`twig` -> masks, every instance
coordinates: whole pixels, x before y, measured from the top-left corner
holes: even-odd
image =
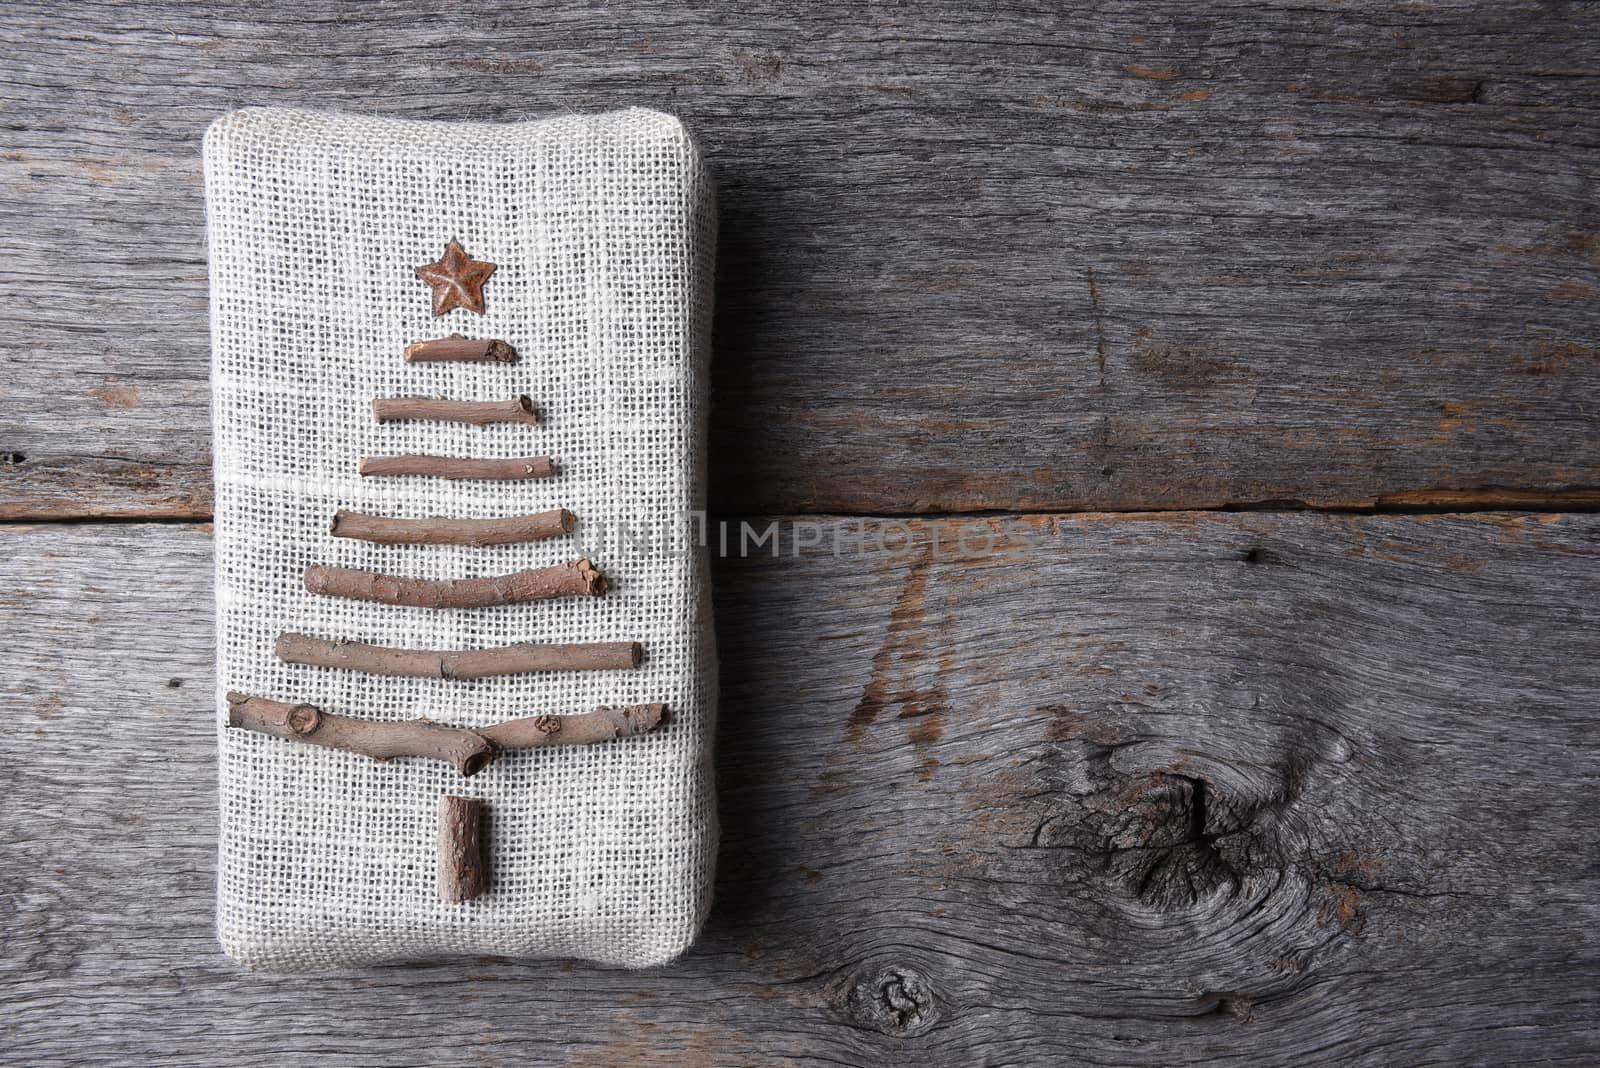
[[[418,519],[391,518],[343,510],[338,511],[329,526],[333,536],[390,544],[454,544],[480,546],[536,541],[571,533],[576,521],[575,516],[564,508],[541,513],[500,518],[460,519],[437,517]]]
[[[304,571],[304,583],[308,592],[390,604],[430,608],[479,608],[567,596],[601,596],[607,591],[606,577],[585,558],[557,566],[515,572],[507,575],[447,580],[411,579],[348,568],[313,564]]]
[[[483,729],[480,733],[502,749],[534,748],[547,745],[592,744],[648,732],[656,728],[666,717],[666,705],[659,703],[628,706],[602,706],[587,714],[564,716],[547,715],[509,720]]]
[[[405,360],[412,363],[423,362],[489,362],[508,363],[515,362],[518,358],[516,350],[507,342],[497,339],[470,339],[458,334],[443,338],[419,341],[408,345],[405,350]]]
[[[593,744],[651,731],[666,720],[666,706],[660,703],[630,706],[600,707],[591,712],[567,716],[543,715],[510,720],[477,730],[441,725],[425,718],[406,721],[372,721],[327,713],[310,704],[293,704],[231,692],[227,694],[230,727],[361,754],[382,762],[402,756],[444,760],[468,778],[482,770],[503,750]]]
[[[484,803],[480,798],[442,795],[439,804],[437,886],[441,900],[448,904],[460,904],[479,896],[487,886],[487,862],[483,831]]]
[[[551,478],[557,473],[552,459],[546,456],[497,459],[462,458],[425,455],[362,457],[358,465],[361,476],[403,476],[412,475],[458,479],[509,480]]]
[[[381,675],[467,680],[515,673],[561,670],[599,670],[636,668],[642,657],[642,646],[637,642],[618,642],[567,644],[516,644],[502,647],[455,651],[445,651],[387,647],[348,641],[329,641],[295,633],[281,633],[276,640],[276,654],[284,662],[361,671]]]
[[[465,423],[475,425],[512,422],[536,426],[541,420],[528,395],[520,395],[505,401],[470,402],[418,396],[373,399],[372,403],[375,420],[380,423],[405,420],[424,420]]]
[[[480,733],[441,725],[424,718],[406,721],[372,721],[325,713],[310,704],[291,704],[234,693],[227,694],[230,726],[263,734],[302,741],[321,746],[359,753],[380,761],[401,757],[425,757],[451,763],[464,777],[474,775],[493,760],[498,746]]]

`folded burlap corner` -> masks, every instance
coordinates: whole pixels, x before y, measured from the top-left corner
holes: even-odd
[[[702,507],[714,217],[709,185],[694,145],[674,117],[639,109],[507,125],[400,121],[277,109],[244,109],[217,120],[204,141],[212,291],[221,836],[217,920],[223,949],[248,967],[285,973],[456,954],[581,958],[630,968],[665,963],[691,944],[709,905],[717,836],[710,750],[716,685],[705,554],[680,538],[689,514]],[[650,734],[596,745],[507,752],[470,780],[436,760],[371,758],[228,728],[224,692],[238,691],[380,721],[420,717],[475,728],[516,716],[584,712],[598,705],[666,702],[670,722]],[[646,659],[637,670],[546,672],[465,681],[387,677],[279,662],[273,640],[284,631],[396,646],[461,650],[526,642],[642,641]],[[437,611],[315,596],[301,582],[305,566],[325,563],[429,579],[491,575],[564,562],[583,551],[612,579],[607,597]],[[373,544],[330,536],[329,519],[339,508],[399,517],[489,517],[558,509],[580,516],[578,537],[490,547]],[[444,905],[435,890],[435,806],[449,792],[484,798],[489,814],[489,890],[466,905]],[[359,477],[359,456],[410,453],[509,458],[534,452],[558,458],[560,478],[512,482]],[[495,401],[520,393],[535,399],[542,426],[374,422],[371,399],[412,394]],[[482,317],[458,309],[436,319],[414,266],[434,261],[450,238],[496,266]],[[406,344],[452,332],[506,339],[522,354],[516,364],[405,363]]]

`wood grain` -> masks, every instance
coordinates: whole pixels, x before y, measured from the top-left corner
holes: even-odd
[[[17,517],[209,514],[206,293],[198,142],[206,122],[240,104],[300,105],[422,118],[502,121],[638,103],[680,113],[700,135],[718,179],[722,219],[711,508],[727,513],[1175,508],[1275,501],[1352,507],[1463,495],[1490,506],[1523,500],[1600,506],[1600,448],[1590,403],[1600,385],[1600,212],[1592,192],[1600,160],[1600,7],[1560,2],[1373,4],[1108,0],[1090,5],[754,3],[732,12],[647,0],[626,6],[373,2],[332,11],[302,2],[79,4],[18,0],[0,10],[0,38],[21,43],[0,67],[7,144],[0,156],[0,225],[14,237],[3,265],[0,514]]]
[[[570,962],[453,961],[336,975],[312,998],[305,980],[241,975],[217,950],[212,925],[216,813],[209,541],[201,526],[113,524],[0,529],[0,623],[12,640],[0,701],[0,1060],[22,1064],[562,1064],[1574,1064],[1600,1061],[1594,735],[1600,724],[1600,517],[1566,514],[1380,517],[1174,513],[784,524],[781,556],[722,561],[715,576],[725,709],[717,750],[724,838],[716,908],[702,941],[676,966],[631,974]],[[1600,378],[1600,7],[1558,2],[1371,4],[1109,0],[1091,5],[626,5],[182,3],[21,2],[0,8],[0,102],[0,222],[12,239],[0,268],[0,517],[199,517],[210,514],[205,258],[198,146],[205,123],[233,106],[278,103],[424,118],[505,121],[638,103],[682,114],[709,153],[722,212],[711,470],[713,512],[885,513],[1217,507],[1600,508],[1600,446],[1591,409]],[[858,537],[901,549],[852,555]]]
[[[994,1064],[1591,1064],[1599,1057],[1596,814],[1600,673],[1600,516],[1359,517],[1241,513],[819,522],[781,553],[721,562],[715,578],[724,693],[718,756],[724,839],[716,908],[702,941],[677,965],[633,974],[569,962],[464,961],[340,974],[319,983],[337,996],[307,997],[307,980],[243,975],[218,953],[212,930],[215,814],[210,545],[189,525],[74,525],[0,529],[0,621],[13,642],[0,701],[0,916],[0,1048],[17,1064],[376,1064],[435,1058],[485,1065]],[[852,555],[856,540],[900,550]]]

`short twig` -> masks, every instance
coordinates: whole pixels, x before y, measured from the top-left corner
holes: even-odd
[[[425,420],[483,425],[497,423],[518,423],[536,426],[541,420],[529,397],[521,395],[504,401],[471,402],[419,396],[374,399],[372,405],[375,419],[379,423],[408,420]]]
[[[509,343],[498,339],[471,339],[458,334],[442,338],[419,341],[408,345],[405,350],[406,362],[489,362],[508,363],[517,361],[517,352]]]
[[[505,575],[447,580],[412,579],[342,567],[315,564],[304,571],[304,585],[310,593],[390,604],[440,609],[487,607],[568,596],[602,596],[608,587],[605,577],[587,558],[552,567],[520,571]]]
[[[571,533],[576,523],[576,517],[564,508],[540,513],[499,518],[456,518],[434,517],[418,519],[391,518],[344,510],[338,511],[329,526],[333,536],[390,544],[454,544],[478,546],[518,543],[545,539]]]
[[[359,473],[363,476],[423,476],[449,479],[516,480],[549,478],[556,474],[554,462],[547,456],[494,459],[466,458],[427,455],[365,456],[359,462]]]

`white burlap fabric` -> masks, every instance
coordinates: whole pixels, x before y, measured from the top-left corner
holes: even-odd
[[[675,118],[643,109],[509,125],[410,122],[251,108],[222,117],[205,137],[212,294],[221,824],[217,923],[224,950],[253,969],[301,971],[452,954],[577,957],[626,967],[662,964],[689,946],[708,908],[717,834],[710,755],[715,703],[715,669],[704,553],[681,544],[687,513],[701,506],[714,221],[709,186],[695,148]],[[474,727],[522,715],[585,712],[600,704],[666,702],[671,722],[652,734],[600,744],[507,753],[470,780],[434,760],[387,762],[227,728],[226,689],[373,719],[429,718]],[[280,630],[396,646],[467,649],[523,642],[642,641],[647,656],[640,670],[543,673],[464,682],[382,677],[278,662],[272,648]],[[557,563],[589,554],[613,581],[610,595],[476,610],[433,611],[314,596],[301,583],[307,564],[328,563],[428,579],[489,575]],[[398,517],[514,515],[560,507],[580,517],[577,536],[502,547],[382,546],[329,536],[329,518],[340,508]],[[443,793],[483,796],[489,808],[490,890],[466,905],[442,905],[435,890],[435,806]],[[514,482],[358,477],[359,456],[409,453],[486,457],[553,455],[564,473],[553,480]],[[497,401],[527,393],[544,413],[545,426],[374,423],[371,399],[410,394]],[[436,320],[414,266],[435,261],[453,236],[477,259],[496,262],[483,317],[457,309]],[[454,332],[509,340],[523,356],[514,364],[405,364],[405,344]]]

